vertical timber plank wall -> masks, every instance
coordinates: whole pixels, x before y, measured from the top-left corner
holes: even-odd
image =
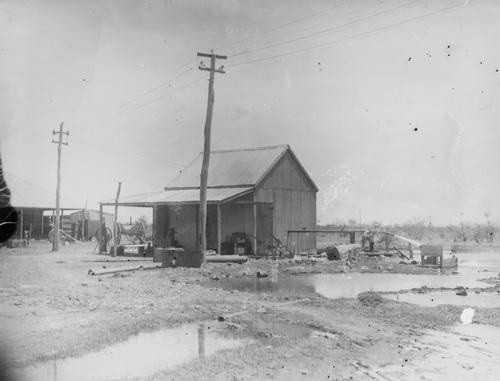
[[[316,190],[308,180],[291,155],[287,152],[268,175],[257,188],[255,200],[258,202],[273,202],[274,206],[273,219],[274,217],[274,235],[285,243],[287,236],[287,230],[304,228],[309,229],[315,229],[316,225]],[[300,238],[302,249],[316,249],[316,238],[314,234],[305,235]]]

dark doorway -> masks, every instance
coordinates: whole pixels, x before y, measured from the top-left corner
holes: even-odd
[[[259,203],[256,205],[257,213],[257,254],[270,254],[273,243],[273,203]]]
[[[207,210],[206,233],[206,246],[207,250],[217,250],[217,205],[207,205]]]

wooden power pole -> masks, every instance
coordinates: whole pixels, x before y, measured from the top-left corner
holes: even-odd
[[[113,251],[111,255],[113,257],[117,256],[117,252],[118,242],[117,238],[118,234],[118,229],[119,229],[117,220],[118,210],[118,206],[119,198],[121,190],[121,181],[120,183],[119,181],[115,200],[114,217],[113,234],[114,244]]]
[[[69,137],[69,131],[63,131],[63,123],[61,121],[59,131],[53,130],[53,135],[58,135],[57,141],[53,140],[52,139],[52,143],[58,144],[57,174],[56,200],[56,212],[55,221],[53,246],[52,251],[56,252],[59,248],[59,239],[60,217],[60,173],[61,151],[61,145],[68,145],[68,143],[63,141],[63,135],[65,134]]]
[[[211,127],[214,101],[214,81],[215,73],[225,73],[222,66],[216,70],[216,59],[227,59],[227,56],[218,55],[214,54],[212,49],[211,53],[197,53],[197,56],[210,58],[210,67],[205,67],[203,60],[200,64],[199,69],[210,72],[209,81],[208,96],[207,111],[204,132],[204,146],[202,168],[200,178],[200,192],[199,227],[199,249],[201,250],[203,257],[203,261],[205,261],[206,241],[206,227],[207,205],[207,191],[208,173],[210,157]]]

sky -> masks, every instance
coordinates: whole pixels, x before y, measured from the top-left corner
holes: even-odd
[[[313,1],[287,0],[153,0],[149,1],[5,0],[0,2],[0,148],[5,171],[55,191],[57,148],[51,141],[61,121],[70,133],[62,150],[61,191],[65,197],[97,209],[99,200],[114,198],[118,181],[122,181],[122,196],[161,189],[202,150],[209,73],[199,70],[197,52],[215,52],[229,57],[217,62],[226,72],[215,77],[215,105],[212,129],[212,149],[222,149],[289,144],[320,189],[317,200],[319,223],[346,221],[396,223],[418,219],[437,224],[492,221],[500,223],[500,149],[500,72],[500,52],[497,39],[500,34],[500,2],[493,0],[317,0]]]

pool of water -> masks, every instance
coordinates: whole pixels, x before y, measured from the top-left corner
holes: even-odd
[[[234,290],[257,293],[278,293],[282,295],[298,296],[318,293],[328,298],[355,298],[359,293],[368,291],[393,292],[426,286],[430,288],[436,288],[443,287],[452,288],[461,286],[466,287],[487,287],[486,283],[480,281],[474,278],[485,278],[485,273],[474,273],[472,277],[470,274],[446,275],[424,275],[377,273],[343,273],[339,274],[323,274],[298,276],[291,278],[280,279],[274,282],[267,279],[249,278],[233,279],[229,278],[216,282],[217,286],[227,290]]]
[[[242,292],[261,293],[278,293],[281,295],[288,295],[292,296],[303,295],[311,295],[315,293],[314,285],[307,281],[307,276],[298,276],[293,278],[272,279],[268,278],[228,278],[215,282],[211,282],[211,284],[226,290],[237,290]]]
[[[393,292],[426,286],[430,288],[436,288],[443,287],[452,288],[460,286],[467,287],[485,287],[488,285],[467,275],[425,275],[403,274],[377,273],[349,273],[347,274],[327,274],[315,275],[306,280],[314,286],[316,292],[328,298],[332,299],[346,297],[356,297],[359,293],[368,291],[385,292]]]
[[[495,292],[484,292],[477,294],[473,292],[469,292],[467,296],[457,296],[455,291],[437,291],[423,294],[414,293],[385,294],[384,297],[395,301],[405,302],[430,307],[447,304],[454,305],[488,308],[500,308],[500,295]]]
[[[99,351],[86,354],[82,356],[44,362],[25,368],[12,369],[11,373],[16,381],[50,381],[73,380],[77,381],[118,379],[150,376],[160,371],[173,368],[179,365],[196,359],[200,361],[218,351],[235,348],[246,344],[243,340],[224,338],[217,333],[217,323],[203,323],[182,326],[177,328],[160,330],[152,332],[141,333],[126,340]]]
[[[500,270],[500,253],[490,253],[470,253],[457,255],[458,259],[458,274],[438,274],[434,275],[414,274],[368,273],[356,273],[322,274],[298,276],[290,278],[280,278],[276,276],[269,278],[243,278],[237,279],[227,278],[210,284],[229,290],[234,290],[257,293],[276,293],[293,296],[305,296],[317,293],[329,298],[355,298],[359,293],[368,291],[385,292],[397,292],[401,290],[408,290],[425,286],[431,288],[453,288],[458,287],[481,288],[491,286],[479,279],[496,276]],[[470,300],[474,300],[478,305],[482,303],[487,304],[489,300],[497,302],[496,295],[467,296]],[[436,292],[436,299],[444,300],[451,293],[443,293],[442,297],[438,297]],[[427,300],[425,296],[415,296],[415,300],[422,298],[422,304]],[[460,304],[464,300],[457,297],[456,301]],[[408,295],[403,297],[412,298],[413,296]]]
[[[458,261],[459,271],[466,271],[464,272],[473,271],[477,272],[494,273],[496,276],[500,271],[500,252],[479,252],[477,253],[462,253],[456,254]]]

